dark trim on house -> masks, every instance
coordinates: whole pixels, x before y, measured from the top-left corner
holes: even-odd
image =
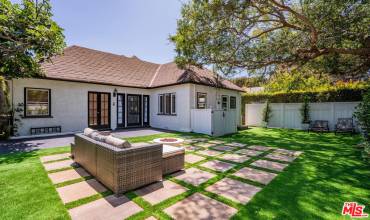
[[[143,126],[145,127],[149,127],[150,125],[150,95],[143,95],[142,103],[143,113],[142,112],[143,118]],[[146,98],[148,99],[147,108],[148,109],[143,108],[145,107],[144,104],[144,99]],[[146,118],[147,122],[145,124],[144,119],[144,112],[147,111],[147,120]]]
[[[207,101],[208,97],[207,99],[208,94],[204,92],[197,92],[196,99],[196,105],[197,109],[206,109],[207,107]],[[200,94],[205,94],[206,95],[205,100],[205,108],[199,108],[199,99],[198,101],[199,97]]]
[[[127,122],[127,127],[142,127],[142,113],[143,115],[142,108],[142,95],[138,94],[127,94],[126,103],[127,119],[126,118]],[[140,105],[138,109],[139,109],[139,122],[137,123],[132,123],[130,124],[128,123],[129,117],[128,113],[129,115],[128,107],[129,99],[128,101],[129,96],[135,96],[139,97],[138,104],[139,102],[139,106]]]
[[[117,113],[116,111],[117,123],[117,127],[118,129],[123,128],[125,128],[126,124],[126,94],[124,93],[117,93],[116,100],[116,109]],[[122,124],[118,124],[118,97],[119,95],[123,96],[123,101],[122,99],[123,105],[123,113]]]
[[[88,115],[87,122],[87,126],[92,128],[99,129],[111,129],[111,93],[107,92],[88,91],[87,96],[87,113],[88,111],[87,117]],[[108,125],[102,126],[100,121],[101,119],[100,114],[97,114],[97,125],[95,126],[90,126],[90,117],[89,104],[90,100],[89,95],[90,93],[94,93],[98,94],[97,99],[97,110],[100,110],[101,112],[101,94],[107,94],[108,96]]]
[[[24,97],[23,102],[24,100],[23,107],[23,117],[21,118],[53,118],[51,114],[51,100],[52,102],[51,93],[51,89],[43,88],[25,87],[24,88]],[[42,115],[28,116],[26,112],[27,102],[27,89],[32,89],[47,90],[49,91],[48,110],[48,115]]]

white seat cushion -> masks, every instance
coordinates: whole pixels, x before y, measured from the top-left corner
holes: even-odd
[[[164,143],[163,148],[163,157],[167,157],[180,154],[184,153],[184,148],[180,147],[176,147],[169,145],[165,145]]]
[[[94,132],[96,132],[96,131],[90,128],[85,128],[84,131],[84,135],[90,137],[92,136],[90,135]]]

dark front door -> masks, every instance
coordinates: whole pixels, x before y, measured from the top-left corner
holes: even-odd
[[[143,124],[144,126],[148,126],[150,125],[149,120],[150,114],[149,116],[150,108],[149,99],[149,95],[144,95],[143,98]]]
[[[127,126],[141,126],[141,95],[132,95],[128,94],[127,97]]]
[[[125,94],[117,94],[117,126],[118,128],[122,128],[125,127]]]
[[[92,128],[101,129],[105,129],[110,128],[110,93],[88,92],[88,126]]]

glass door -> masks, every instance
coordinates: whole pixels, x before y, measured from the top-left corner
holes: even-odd
[[[125,127],[125,94],[117,94],[117,126],[118,128],[122,128]]]
[[[149,99],[149,95],[144,95],[143,98],[143,125],[145,126],[149,126],[150,109]]]
[[[127,97],[127,126],[141,126],[141,95],[136,95],[128,94]]]
[[[88,92],[88,126],[92,128],[101,129],[111,128],[110,127],[110,93]]]

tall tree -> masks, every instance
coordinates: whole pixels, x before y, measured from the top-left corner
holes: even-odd
[[[0,0],[0,74],[6,78],[30,77],[42,74],[40,70],[40,63],[46,61],[56,54],[62,53],[65,46],[64,40],[63,29],[56,24],[52,19],[51,4],[48,0],[37,1],[39,0],[23,0],[21,4],[14,4],[9,0]]]
[[[349,73],[363,76],[369,73],[370,65],[370,1],[365,0],[247,0],[193,0],[182,7],[182,17],[178,22],[177,33],[170,38],[175,44],[177,53],[176,62],[183,67],[188,64],[199,66],[213,64],[226,73],[231,73],[236,70],[247,70],[251,72],[273,72],[278,68],[290,68],[310,65],[314,68],[323,70],[328,73],[345,75]]]

